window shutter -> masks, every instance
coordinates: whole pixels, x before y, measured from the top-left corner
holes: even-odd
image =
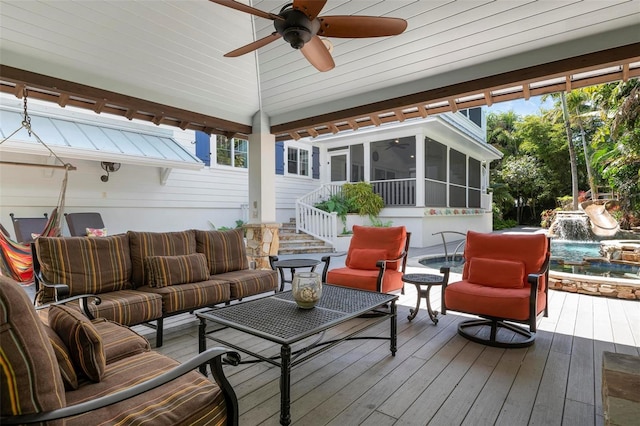
[[[275,170],[276,174],[283,175],[284,175],[284,142],[276,142],[275,147]]]
[[[211,158],[210,149],[210,135],[200,131],[195,131],[196,141],[196,155],[200,160],[204,162],[206,166],[210,166],[210,156]]]
[[[320,177],[320,157],[319,148],[317,147],[312,147],[312,178],[315,179],[319,179]]]

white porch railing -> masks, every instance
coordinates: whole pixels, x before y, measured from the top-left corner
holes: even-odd
[[[301,231],[334,245],[337,243],[338,227],[337,212],[329,213],[314,207],[315,204],[326,200],[330,197],[341,192],[341,185],[337,184],[323,184],[321,187],[301,197],[296,200],[296,232]]]
[[[378,194],[383,198],[385,206],[393,207],[394,206],[416,206],[416,180],[412,178],[407,179],[400,179],[388,180],[372,181],[374,192]]]

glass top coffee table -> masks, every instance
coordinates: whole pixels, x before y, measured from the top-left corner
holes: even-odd
[[[218,308],[197,312],[200,321],[199,332],[199,352],[206,350],[206,339],[212,340],[261,360],[281,368],[280,384],[281,394],[280,424],[285,425],[290,424],[290,378],[291,368],[384,321],[389,320],[390,328],[389,337],[357,337],[361,338],[390,340],[390,352],[394,356],[397,349],[397,312],[396,307],[397,295],[358,290],[325,284],[320,302],[313,309],[300,309],[294,301],[290,291]],[[218,327],[206,328],[209,323],[220,324],[281,345],[280,357],[268,357],[224,340],[225,333]],[[323,336],[306,346],[292,350],[292,345],[367,313],[373,313],[365,324],[352,333],[338,339],[324,341]]]

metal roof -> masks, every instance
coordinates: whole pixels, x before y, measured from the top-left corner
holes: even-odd
[[[197,169],[204,167],[203,163],[172,137],[173,131],[162,129],[156,129],[124,122],[120,123],[99,116],[100,123],[83,113],[69,114],[59,110],[55,115],[42,111],[33,112],[30,107],[29,115],[33,132],[57,155],[66,159],[76,159],[115,162],[168,168]],[[30,136],[24,127],[0,145],[0,151],[46,155],[50,155],[49,150],[39,142],[34,135]],[[16,106],[9,106],[4,103],[0,107],[0,136],[3,140],[20,128],[23,120],[23,111]]]

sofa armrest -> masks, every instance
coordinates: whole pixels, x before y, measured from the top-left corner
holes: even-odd
[[[208,363],[211,369],[214,379],[223,392],[226,404],[228,425],[238,425],[238,402],[234,391],[223,372],[222,365],[222,356],[228,354],[233,359],[237,359],[240,355],[221,347],[215,347],[203,352],[184,363],[156,377],[121,391],[78,404],[42,413],[5,417],[0,418],[0,423],[4,425],[29,424],[60,419],[84,413],[123,401],[161,386],[195,369],[201,365]]]
[[[58,301],[64,299],[69,293],[69,286],[65,284],[48,282],[43,276],[37,254],[35,243],[31,243],[32,260],[33,264],[34,278],[36,293],[34,297],[34,304],[36,304],[38,298],[42,296],[48,287],[53,290],[54,301]]]
[[[59,300],[49,303],[34,307],[37,310],[45,309],[53,305],[57,305],[64,304],[74,301],[78,300],[80,306],[85,316],[86,316],[91,320],[95,319],[88,308],[88,303],[92,303],[99,306],[102,300],[99,296],[91,294],[85,294],[81,295],[78,295]],[[89,299],[93,299],[93,302],[89,302]]]

